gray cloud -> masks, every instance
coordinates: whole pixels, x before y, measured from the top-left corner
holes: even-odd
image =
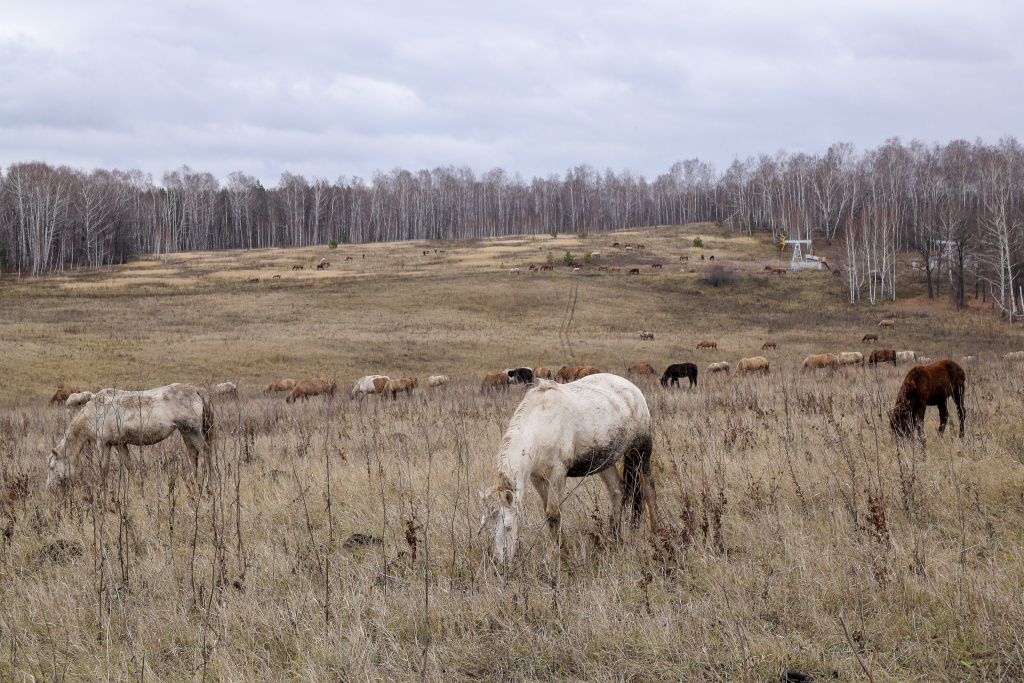
[[[725,168],[733,158],[785,149],[819,153],[838,140],[871,147],[892,136],[939,141],[1020,134],[1022,57],[1013,33],[1024,12],[1011,3],[765,2],[693,3],[522,2],[504,8],[456,2],[347,4],[232,2],[186,4],[106,3],[101,7],[41,0],[7,13],[0,35],[0,164],[36,159],[85,167],[140,168],[157,176],[183,164],[221,176],[238,169],[274,184],[283,170],[333,179],[342,174],[369,176],[377,169],[468,165],[480,172],[496,166],[530,175],[560,172],[580,163],[657,175],[679,159],[700,157]]]

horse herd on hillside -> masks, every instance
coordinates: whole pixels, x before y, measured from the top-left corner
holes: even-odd
[[[601,476],[612,502],[614,530],[618,534],[621,507],[630,506],[634,525],[646,509],[656,524],[656,490],[652,473],[652,421],[643,392],[632,380],[590,366],[566,366],[553,373],[549,367],[510,368],[486,377],[481,388],[487,390],[521,383],[531,386],[514,412],[501,442],[494,484],[479,494],[484,508],[480,529],[488,535],[490,552],[499,561],[509,560],[515,552],[527,479],[540,495],[549,528],[557,542],[560,531],[560,504],[564,497],[566,477]],[[91,464],[91,451],[98,450],[101,470],[108,466],[111,452],[115,450],[126,468],[131,469],[129,445],[144,446],[158,443],[178,430],[186,447],[189,470],[198,474],[202,456],[208,467],[214,439],[214,397],[237,395],[237,385],[222,382],[211,391],[189,384],[175,384],[143,391],[104,389],[95,393],[60,390],[52,399],[75,413],[62,439],[49,454],[47,486],[51,488],[71,483],[82,464],[83,451]],[[949,359],[911,367],[900,385],[888,420],[892,431],[900,441],[915,434],[922,439],[926,407],[938,407],[941,435],[948,421],[948,399],[952,398],[958,415],[961,439],[965,429],[964,389],[967,375],[961,365]],[[418,385],[418,378],[368,375],[354,382],[350,394],[353,399],[375,393],[393,398],[400,393],[411,393]],[[306,380],[276,379],[265,388],[264,395],[286,392],[288,402],[317,395],[334,396],[336,381],[320,378]],[[693,363],[671,364],[660,377],[662,387],[678,386],[683,379],[692,387],[697,384],[697,366]],[[866,361],[860,359],[844,362],[842,353],[810,355],[800,367],[804,369],[837,368]],[[875,364],[916,360],[891,350],[875,350],[866,363]],[[769,372],[769,363],[762,357],[741,359],[738,372]],[[634,364],[625,373],[635,381],[658,377],[651,364]],[[426,381],[429,388],[445,387],[450,381],[446,375],[433,375]],[[705,373],[729,372],[728,361],[709,365]],[[1007,361],[1024,363],[1024,351],[1005,355]],[[622,460],[622,476],[615,466]]]

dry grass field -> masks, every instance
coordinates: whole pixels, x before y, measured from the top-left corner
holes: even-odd
[[[733,236],[702,225],[574,236],[170,255],[107,270],[0,282],[0,680],[382,681],[387,680],[774,681],[792,670],[821,680],[1007,681],[1024,679],[1024,365],[1004,364],[1002,354],[1024,348],[1021,333],[977,301],[965,312],[922,298],[922,284],[907,268],[899,302],[850,308],[830,273],[764,274],[786,258],[760,238]],[[563,508],[563,549],[551,546],[535,493],[529,493],[522,547],[512,567],[493,567],[482,549],[478,492],[490,483],[500,438],[524,389],[481,395],[480,377],[510,366],[590,364],[621,375],[630,363],[697,362],[702,374],[695,390],[642,384],[655,424],[654,460],[661,524],[628,529],[617,544],[610,536],[608,503],[601,481],[574,480]],[[237,381],[241,395],[218,401],[213,472],[203,486],[182,471],[180,437],[138,450],[133,472],[116,468],[64,492],[46,491],[46,456],[67,427],[65,411],[46,404],[55,388],[149,387],[176,381],[207,385]],[[909,348],[935,359],[978,355],[967,369],[967,436],[938,435],[935,409],[928,413],[925,444],[896,444],[886,418],[907,365],[804,375],[795,366],[811,352]],[[339,395],[292,404],[259,393],[272,378],[337,377]],[[395,400],[349,400],[348,389],[358,375],[419,375],[421,388]],[[703,377],[707,363],[759,355],[766,340],[777,341],[768,377]],[[560,261],[565,251],[602,253],[575,274]],[[726,283],[712,287],[701,252],[725,268]],[[431,392],[422,385],[428,374],[451,375],[451,386]],[[530,273],[550,252],[557,260],[553,272]],[[642,253],[612,248],[614,241],[646,244]],[[702,338],[718,341],[718,351],[695,351]],[[860,342],[867,331],[881,335],[878,345]],[[639,341],[638,330],[654,330],[654,341]]]

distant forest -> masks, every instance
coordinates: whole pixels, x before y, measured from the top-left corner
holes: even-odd
[[[1024,314],[1024,148],[1013,137],[991,144],[958,140],[941,146],[893,139],[876,148],[858,152],[849,143],[834,144],[823,156],[783,152],[735,161],[723,172],[697,159],[677,163],[653,180],[627,171],[599,171],[583,164],[558,175],[528,179],[498,168],[479,175],[467,168],[377,172],[370,178],[311,179],[285,172],[272,189],[242,172],[231,173],[223,185],[211,174],[184,167],[164,174],[159,183],[140,171],[95,170],[90,172],[36,162],[12,164],[0,176],[0,267],[28,275],[118,264],[136,255],[195,250],[277,247],[419,239],[460,239],[522,234],[567,233],[706,221],[718,222],[731,230],[797,239],[813,235],[840,246],[839,264],[851,302],[895,300],[897,253],[915,251],[930,295],[949,295],[962,306],[970,293],[989,297],[1012,319]]]

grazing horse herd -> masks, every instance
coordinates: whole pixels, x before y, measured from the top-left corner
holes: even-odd
[[[613,532],[619,534],[621,507],[630,506],[635,525],[646,508],[653,523],[658,519],[652,463],[652,421],[643,392],[631,381],[586,365],[563,367],[553,373],[549,367],[513,367],[484,377],[480,391],[507,390],[511,384],[531,385],[512,416],[502,440],[494,483],[479,495],[484,509],[479,528],[489,536],[488,550],[499,563],[510,560],[516,551],[527,480],[540,496],[550,532],[556,543],[560,541],[561,506],[568,477],[601,476],[612,502]],[[100,471],[108,469],[111,450],[116,450],[125,468],[131,470],[129,445],[153,445],[177,431],[183,436],[190,471],[198,474],[201,454],[209,459],[215,434],[213,396],[237,396],[237,385],[227,382],[216,385],[212,392],[187,384],[174,384],[144,391],[102,390],[95,393],[61,389],[50,400],[76,412],[59,444],[49,454],[47,486],[51,488],[67,484],[93,461],[87,451],[98,450]],[[936,406],[940,414],[939,434],[943,433],[948,419],[948,398],[954,399],[962,438],[965,432],[965,369],[951,359],[913,365],[900,386],[889,418],[891,430],[900,440],[922,435],[926,407]],[[861,352],[826,353],[808,356],[799,367],[804,371],[921,361],[915,352],[876,348],[866,360]],[[393,399],[402,393],[411,393],[419,385],[416,376],[392,379],[384,375],[367,375],[355,381],[350,392],[352,399],[374,394]],[[263,390],[264,395],[287,392],[287,403],[320,395],[334,397],[336,380],[318,378],[305,380],[275,379]],[[670,365],[660,377],[662,387],[678,386],[684,378],[692,388],[697,385],[698,367],[690,362]],[[769,374],[770,363],[760,356],[739,360],[737,374]],[[651,364],[631,364],[625,373],[637,381],[652,381],[658,375]],[[724,360],[707,366],[705,374],[730,373],[730,363]],[[430,388],[445,387],[450,381],[446,375],[431,375],[425,385]],[[1004,355],[1006,362],[1024,362],[1024,351]],[[717,349],[717,342],[704,340],[696,347]],[[777,348],[774,342],[766,342],[762,349]],[[976,357],[967,355],[962,362],[971,363]],[[623,461],[621,477],[616,465]]]

